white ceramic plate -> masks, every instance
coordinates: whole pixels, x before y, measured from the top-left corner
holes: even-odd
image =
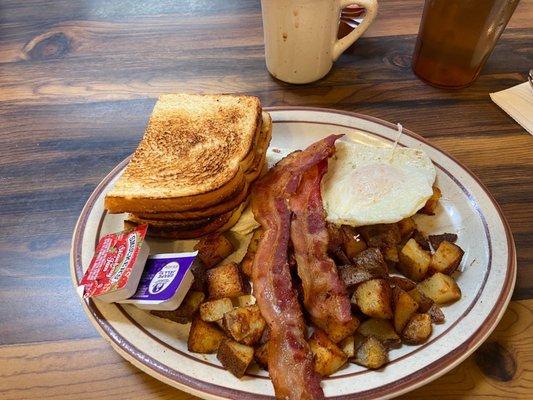
[[[390,352],[391,362],[380,371],[369,371],[353,363],[322,382],[326,397],[333,399],[355,399],[392,397],[416,388],[440,376],[461,362],[483,342],[498,323],[510,299],[516,276],[516,260],[513,239],[499,207],[477,178],[457,161],[416,134],[405,130],[399,145],[422,148],[431,157],[437,169],[437,182],[443,193],[436,217],[417,216],[417,222],[428,233],[456,232],[459,236],[458,243],[465,251],[461,272],[456,278],[464,296],[461,300],[443,309],[447,319],[443,325],[434,325],[434,331],[427,343],[419,346],[404,346]],[[154,317],[148,313],[129,305],[106,304],[82,300],[83,307],[92,323],[117,352],[137,367],[156,378],[178,388],[207,399],[258,399],[273,398],[273,388],[265,372],[255,368],[239,380],[223,369],[213,355],[205,356],[188,352],[186,342],[188,327]],[[392,142],[396,136],[396,126],[374,118],[342,111],[306,108],[277,107],[269,109],[274,121],[271,148],[300,149],[330,133],[344,133],[354,140]],[[125,159],[99,184],[88,200],[80,216],[74,232],[71,255],[71,272],[76,287],[88,265],[98,240],[103,234],[122,230],[122,215],[107,215],[103,207],[104,196],[126,165]],[[191,243],[151,241],[151,248],[157,252],[187,248]]]

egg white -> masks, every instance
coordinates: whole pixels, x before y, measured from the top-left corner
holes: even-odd
[[[357,227],[358,226],[397,222],[404,218],[414,215],[426,202],[432,194],[432,186],[436,177],[436,170],[429,157],[420,149],[398,147],[379,147],[371,145],[340,140],[336,145],[336,154],[329,160],[328,171],[322,181],[322,197],[327,221],[337,224],[346,224]]]

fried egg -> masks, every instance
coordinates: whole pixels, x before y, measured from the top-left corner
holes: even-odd
[[[324,207],[327,215],[327,221],[337,224],[347,224],[355,227],[383,223],[393,223],[415,214],[426,202],[432,194],[432,186],[436,177],[435,167],[423,150],[396,146],[380,147],[356,142],[340,141],[336,143],[336,154],[329,160],[328,171],[322,182],[322,194]]]

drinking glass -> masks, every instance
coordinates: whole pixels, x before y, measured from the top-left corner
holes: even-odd
[[[469,85],[476,79],[518,4],[519,0],[426,0],[412,63],[413,70],[417,76],[426,82],[437,87],[452,88],[461,88]]]

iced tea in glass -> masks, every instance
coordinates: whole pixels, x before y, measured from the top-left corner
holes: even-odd
[[[519,0],[426,0],[413,58],[413,69],[416,75],[431,85],[448,88],[459,88],[467,86],[476,79],[518,4]]]

